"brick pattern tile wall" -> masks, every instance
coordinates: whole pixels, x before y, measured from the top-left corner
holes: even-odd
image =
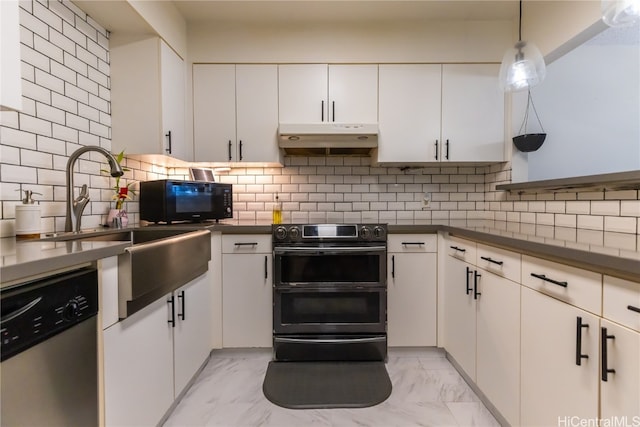
[[[561,226],[581,230],[606,231],[634,234],[640,233],[640,201],[638,191],[626,191],[513,194],[494,190],[497,184],[511,182],[511,163],[482,167],[438,166],[409,169],[371,167],[369,157],[287,157],[285,168],[237,168],[219,177],[220,181],[234,184],[235,219],[244,221],[269,222],[276,191],[284,205],[284,222],[368,222],[415,223],[461,219],[491,219],[527,224]],[[42,232],[63,231],[65,212],[65,168],[68,156],[81,146],[95,144],[111,150],[109,33],[69,0],[20,1],[21,44],[24,110],[20,112],[0,112],[0,232],[2,236],[13,236],[15,205],[20,202],[21,190],[31,190],[41,193]],[[105,222],[108,210],[113,207],[113,179],[99,171],[107,166],[100,155],[93,153],[81,157],[74,178],[77,186],[88,184],[91,201],[82,217],[83,228],[94,228]],[[124,166],[129,169],[123,183],[169,177],[188,179],[188,168],[169,169],[133,159],[125,159]],[[126,204],[131,221],[138,221],[138,204],[135,200]],[[426,192],[431,196],[427,207],[423,201]]]

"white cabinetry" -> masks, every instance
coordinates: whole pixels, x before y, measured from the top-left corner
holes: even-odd
[[[278,113],[278,70],[276,65],[195,64],[193,68],[194,106],[194,140],[195,160],[202,162],[257,162],[282,163],[277,143]]]
[[[21,110],[22,106],[22,96],[20,43],[19,16],[19,4],[18,0],[4,0],[0,2],[0,111],[9,110]]]
[[[601,418],[608,419],[627,416],[627,422],[631,424],[640,412],[640,284],[616,278],[605,276],[603,294],[603,319],[601,323],[600,339],[602,363],[600,375],[601,379],[600,387],[601,403]],[[614,372],[605,372],[613,369]]]
[[[175,314],[174,343],[174,388],[176,397],[181,393],[197,371],[208,357],[212,349],[212,329],[213,325],[211,311],[211,287],[209,274],[205,274],[183,286],[174,292]]]
[[[525,287],[522,287],[521,357],[521,425],[526,426],[557,425],[561,417],[576,417],[580,419],[596,419],[598,415],[599,331],[599,318],[585,311]]]
[[[445,347],[447,351],[472,380],[476,381],[476,305],[477,297],[474,299],[474,275],[475,267],[469,261],[475,260],[476,247],[475,243],[449,237],[447,244],[448,255],[445,261],[445,272],[444,295],[445,299],[444,320]]]
[[[377,161],[385,163],[404,162],[430,162],[435,160],[434,144],[440,139],[441,99],[441,64],[387,64],[379,66],[379,133]]]
[[[227,235],[222,237],[222,264],[223,331],[222,340],[223,347],[271,347],[273,330],[272,325],[272,281],[271,270],[272,266],[271,239],[269,235]]]
[[[504,94],[499,87],[498,80],[499,65],[490,64],[444,64],[442,75],[442,134],[439,146],[440,152],[437,160],[458,162],[463,161],[480,162],[503,161],[505,140],[504,123]]]
[[[490,64],[400,64],[396,65],[380,65],[379,86],[380,99],[379,112],[379,145],[377,162],[388,163],[463,162],[487,162],[504,160],[504,95],[498,84],[498,66]]]
[[[125,150],[128,155],[150,154],[171,156],[181,160],[192,161],[193,150],[185,142],[185,89],[184,62],[175,52],[158,37],[122,35],[114,34],[110,41],[111,76],[112,82],[111,92],[112,114],[112,151],[117,152]]]
[[[520,284],[506,278],[513,271],[513,278],[520,279],[520,255],[479,244],[477,248],[478,266],[483,265],[474,274],[479,275],[477,288],[478,298],[476,305],[477,344],[476,355],[476,383],[486,396],[511,425],[519,425],[520,417]]]
[[[378,123],[378,65],[338,65],[316,64],[293,64],[291,65],[279,65],[279,122],[284,123],[352,122],[363,123]]]
[[[437,345],[436,334],[436,285],[437,235],[424,235],[408,234],[406,235],[390,235],[388,251],[388,291],[387,302],[388,342],[389,346],[433,346]]]
[[[105,420],[105,424],[109,426],[140,425],[156,425],[174,400],[173,375],[173,338],[172,329],[168,323],[170,311],[166,298],[161,298],[140,311],[104,331]]]
[[[208,356],[211,349],[210,285],[209,276],[205,274],[187,284],[104,331],[104,375],[105,425],[156,425]]]

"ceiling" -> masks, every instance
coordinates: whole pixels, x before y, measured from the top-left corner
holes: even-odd
[[[300,0],[292,1],[246,0],[225,1],[209,0],[174,0],[173,2],[188,23],[244,22],[253,23],[277,23],[286,24],[292,22],[300,23],[343,22],[365,22],[369,23],[395,21],[456,20],[510,20],[517,17],[518,9],[518,2],[513,0],[477,0],[473,1],[453,0],[416,0],[412,1],[396,0]]]

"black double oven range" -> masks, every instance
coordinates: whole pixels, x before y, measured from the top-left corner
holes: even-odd
[[[275,361],[387,360],[387,224],[281,224],[272,226],[272,238],[274,267],[273,300],[273,351]]]

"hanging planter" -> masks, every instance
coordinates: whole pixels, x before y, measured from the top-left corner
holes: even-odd
[[[523,122],[519,130],[520,135],[513,137],[512,139],[517,149],[522,152],[532,152],[537,150],[541,147],[545,140],[547,135],[544,131],[533,102],[530,89],[528,91],[528,97],[527,106]],[[542,131],[542,133],[527,133],[528,118],[530,109],[534,111],[535,116]]]

